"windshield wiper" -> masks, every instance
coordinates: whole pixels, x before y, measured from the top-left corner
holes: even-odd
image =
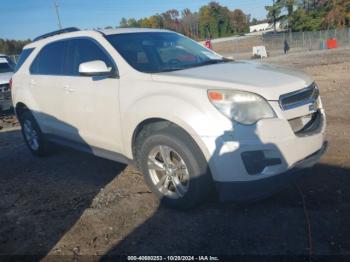
[[[204,62],[198,64],[194,64],[182,67],[172,68],[167,68],[162,70],[156,73],[166,72],[169,72],[183,70],[198,67],[215,64],[222,63],[230,62],[235,61],[227,58],[222,58],[224,59],[211,59]]]
[[[155,73],[168,72],[177,71],[186,69],[186,67],[183,67],[179,68],[169,68],[163,69],[159,71],[158,71]]]
[[[203,66],[208,65],[222,63],[226,61],[222,59],[212,59],[207,61],[206,61],[199,64],[196,66]]]
[[[198,64],[192,65],[191,68],[204,66],[209,65],[223,63],[234,61],[226,58],[222,58],[224,59],[211,59]]]

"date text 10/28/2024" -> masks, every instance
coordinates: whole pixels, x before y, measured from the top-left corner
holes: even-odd
[[[128,256],[127,259],[129,261],[219,261],[219,258],[214,256]]]

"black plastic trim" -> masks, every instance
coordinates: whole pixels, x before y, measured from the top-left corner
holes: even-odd
[[[75,32],[80,31],[80,29],[76,27],[70,27],[68,28],[67,28],[51,32],[37,37],[33,40],[33,42],[37,41],[53,36],[66,33]]]

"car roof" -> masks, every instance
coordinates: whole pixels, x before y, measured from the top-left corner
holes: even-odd
[[[53,41],[67,38],[76,36],[80,36],[96,34],[110,35],[117,34],[135,33],[154,32],[173,32],[168,30],[163,29],[143,28],[117,28],[116,29],[112,29],[90,30],[77,30],[73,32],[62,33],[46,37],[30,43],[26,45],[23,49],[32,48],[34,48],[41,44],[45,44]]]
[[[100,32],[106,35],[120,34],[131,33],[136,33],[153,32],[171,32],[171,31],[163,29],[145,28],[117,28],[115,29],[107,29],[97,30]]]

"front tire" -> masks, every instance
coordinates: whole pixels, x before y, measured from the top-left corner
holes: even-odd
[[[27,146],[32,153],[37,156],[45,156],[49,154],[48,144],[46,141],[44,136],[39,127],[39,126],[30,111],[26,111],[20,115],[20,122],[23,136]]]
[[[151,126],[142,130],[140,136],[143,141],[139,141],[136,151],[136,156],[139,167],[143,173],[147,184],[154,194],[160,199],[162,203],[170,207],[178,209],[188,209],[203,201],[209,194],[212,188],[212,183],[211,176],[207,162],[198,146],[188,134],[178,127],[173,125],[169,125],[161,130],[153,130]]]

